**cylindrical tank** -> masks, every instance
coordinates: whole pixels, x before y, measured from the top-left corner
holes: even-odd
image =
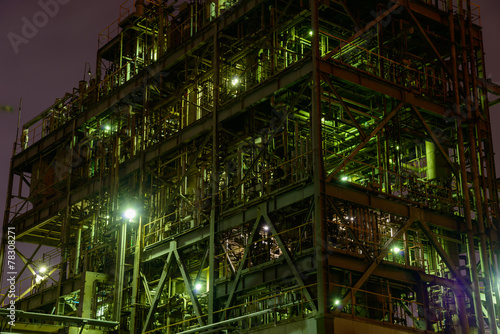
[[[444,180],[449,177],[449,172],[446,160],[445,159],[436,148],[435,144],[427,141],[426,144],[427,169],[427,177],[428,181],[436,180],[436,182]]]

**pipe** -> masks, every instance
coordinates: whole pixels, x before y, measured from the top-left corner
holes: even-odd
[[[22,311],[23,310],[16,310],[15,315],[16,319],[32,319],[46,321],[51,321],[62,322],[66,324],[70,324],[74,323],[80,326],[82,325],[97,326],[101,327],[114,328],[119,324],[117,322],[92,319],[76,317],[71,316],[55,315],[39,313]],[[6,316],[10,314],[10,310],[1,307],[0,312],[0,316]]]
[[[187,334],[204,331],[204,330],[225,324],[233,322],[236,322],[244,319],[261,315],[274,311],[274,309],[267,309],[265,310],[256,312],[245,315],[231,319],[229,319],[200,327],[194,328],[177,334]]]

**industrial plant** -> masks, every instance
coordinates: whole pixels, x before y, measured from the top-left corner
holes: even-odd
[[[489,110],[489,92],[500,96],[500,88],[486,79],[480,8],[468,0],[130,0],[117,7],[118,19],[100,33],[96,64],[85,64],[85,78],[20,129],[11,160],[1,250],[0,332],[92,334],[111,333],[189,334],[204,333],[310,334],[499,333],[499,205]],[[14,281],[8,262],[17,258]]]

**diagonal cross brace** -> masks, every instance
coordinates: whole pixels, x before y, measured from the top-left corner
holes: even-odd
[[[361,29],[353,35],[352,36],[348,38],[347,43],[342,42],[338,47],[331,51],[329,53],[322,57],[322,60],[327,60],[329,59],[338,52],[339,52],[341,48],[347,44],[351,43],[359,37],[363,35],[364,33],[384,19],[385,17],[389,15],[395,10],[400,7],[399,1],[398,3],[394,4],[392,7],[385,11],[380,15],[372,21],[367,24],[363,29]]]
[[[175,249],[174,252],[179,268],[185,284],[185,287],[193,305],[193,308],[197,316],[197,319],[200,326],[204,326],[205,324],[202,318],[201,306],[200,305],[198,299],[194,293],[193,293],[190,276],[189,275],[186,266],[177,249]]]
[[[277,242],[284,256],[286,261],[296,280],[299,286],[303,288],[304,294],[310,305],[312,309],[316,312],[317,308],[313,301],[313,299],[310,293],[306,287],[290,255],[288,248],[284,244],[281,239],[274,225],[271,221],[266,212],[262,215],[269,226],[273,236]]]
[[[342,162],[327,176],[326,182],[330,182],[337,173],[348,164],[350,159],[357,155],[362,148],[389,122],[403,106],[405,102],[400,102],[377,126],[354,150],[350,153],[348,157],[344,158]]]
[[[457,178],[458,179],[460,179],[459,174],[459,172],[457,168],[449,158],[448,154],[447,154],[437,138],[432,131],[422,115],[415,106],[412,105],[411,107],[413,111],[422,125],[425,129],[427,133],[431,136],[432,140],[439,150],[439,151],[450,167]]]
[[[347,105],[332,83],[330,81],[326,75],[322,75],[323,79],[328,85],[346,112],[361,136],[361,140],[363,140],[367,137],[360,125],[357,121]]]
[[[426,223],[422,221],[417,221],[422,230],[429,240],[432,245],[436,250],[448,268],[452,273],[460,284],[461,286],[465,288],[465,291],[469,299],[473,300],[473,295],[472,290],[469,283],[465,281],[465,280],[460,273],[456,268],[453,262],[441,245]]]
[[[346,229],[351,237],[352,237],[354,241],[361,249],[364,255],[367,259],[368,261],[372,262],[373,260],[372,256],[370,255],[368,251],[358,238],[353,231],[351,226],[347,223],[343,217],[343,216],[339,211],[330,198],[327,198],[328,201],[335,212],[335,214],[339,217],[342,224]]]
[[[147,332],[151,323],[153,319],[154,312],[155,312],[159,302],[163,289],[165,285],[169,269],[172,262],[172,252],[169,252],[166,260],[164,265],[157,289],[154,299],[150,306],[143,328],[142,333]]]
[[[405,6],[408,13],[412,20],[415,24],[419,32],[426,41],[433,51],[438,60],[449,75],[451,76],[452,74],[450,69],[431,40],[413,13],[413,12],[410,8],[409,3],[405,0]]]
[[[395,235],[390,238],[385,244],[382,249],[381,252],[372,264],[367,268],[365,272],[362,276],[351,289],[351,291],[357,290],[362,286],[375,270],[378,266],[389,253],[390,252],[390,248],[395,239],[397,239],[413,224],[415,220],[413,218],[409,218],[405,224],[397,231]],[[336,314],[340,313],[343,308],[351,299],[353,295],[352,293],[348,293],[339,304],[334,312]]]
[[[58,224],[54,223],[49,231],[44,237],[44,238],[38,245],[36,249],[35,249],[30,257],[25,264],[22,269],[16,277],[16,282],[18,282],[20,278],[21,277],[28,266],[29,263],[32,263],[32,261],[35,256],[45,242],[56,226]],[[0,305],[1,305],[8,295],[8,293],[5,293],[0,301]],[[2,276],[1,271],[0,269],[0,277]]]
[[[208,258],[209,254],[209,249],[208,247],[200,264],[200,265],[195,281],[195,283],[199,281],[200,277],[201,277],[202,271]]]
[[[153,304],[153,301],[151,297],[151,294],[146,277],[142,271],[141,270],[140,275],[142,279],[143,286],[145,291],[146,297],[150,306]]]
[[[229,255],[229,250],[234,256],[234,252],[231,249],[227,250],[222,240],[217,236],[217,240],[219,243],[222,249],[226,255],[226,259],[227,259],[229,266],[229,268],[234,276],[235,272],[236,274],[236,270],[234,265]]]
[[[469,283],[464,279],[460,273],[456,268],[453,262],[439,242],[426,223],[422,221],[418,221],[421,228],[424,233],[429,239],[432,245],[436,250],[460,285],[465,291],[469,299],[473,301],[473,292],[471,287]],[[489,320],[487,309],[482,305],[482,311],[485,317]]]
[[[250,250],[252,244],[258,228],[260,222],[261,216],[260,209],[254,224],[250,237],[247,243],[247,247],[245,249],[244,254],[239,266],[232,286],[231,286],[228,298],[224,307],[224,310],[227,310],[230,306],[240,278],[244,268],[245,268],[246,258],[247,260]],[[227,312],[223,312],[220,321],[225,320],[225,313]]]

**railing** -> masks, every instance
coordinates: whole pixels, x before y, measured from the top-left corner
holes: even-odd
[[[107,43],[119,34],[120,30],[120,23],[134,11],[134,0],[127,0],[120,5],[120,9],[119,18],[114,21],[108,26],[104,29],[98,34],[98,48],[99,48]]]
[[[329,225],[328,228],[329,233],[328,240],[329,247],[340,250],[347,253],[358,255],[363,255],[361,245],[369,252],[372,257],[376,257],[382,250],[383,245],[391,238],[393,233],[397,230],[398,225],[387,223],[382,225],[380,220],[375,227],[369,225],[370,221],[364,221],[363,218],[354,215],[351,217],[344,217],[345,225],[339,218],[328,220]],[[421,268],[427,272],[428,268],[423,254],[424,250],[423,244],[418,240],[414,240],[410,238],[401,237],[393,240],[392,247],[383,261],[409,266]],[[350,228],[352,232],[358,239],[361,244],[356,244],[346,229]],[[359,225],[366,225],[364,227]]]
[[[257,172],[250,178],[246,180],[238,182],[222,189],[214,196],[219,199],[218,211],[223,212],[223,208],[227,205],[230,207],[244,205],[250,202],[257,200],[263,196],[268,196],[275,191],[283,187],[291,185],[305,180],[309,178],[308,160],[311,162],[310,153],[306,153],[292,159]],[[189,224],[180,220],[180,210],[168,213],[162,217],[156,219],[144,226],[144,245],[147,246],[161,241],[172,236],[186,231],[199,225],[208,213],[212,200],[212,196],[208,196],[201,199],[194,199],[190,205],[194,214],[190,213],[193,221]]]
[[[259,240],[253,241],[252,244],[243,244],[238,248],[231,248],[231,245],[227,245],[228,250],[215,256],[215,260],[218,266],[219,277],[228,277],[242,265],[242,259],[245,251],[247,248],[250,252],[246,260],[246,267],[249,268],[263,263],[276,262],[282,255],[284,251],[277,245],[276,236],[278,236],[282,239],[287,248],[288,252],[293,253],[300,253],[304,250],[312,248],[313,242],[313,225],[311,221],[279,232],[273,235],[269,230],[262,230],[259,235]],[[223,249],[226,250],[226,245]],[[235,237],[233,240],[237,240]]]
[[[323,52],[322,57],[326,56],[331,52],[335,51],[329,59],[357,69],[411,90],[416,93],[428,95],[440,100],[445,100],[447,90],[445,73],[442,69],[437,73],[435,68],[425,66],[424,64],[418,63],[415,67],[397,62],[356,44],[358,42],[349,42],[324,31],[319,31],[323,36],[327,36],[331,41],[327,44],[331,47]],[[363,41],[366,40],[359,38]]]
[[[268,324],[274,324],[294,318],[307,316],[312,311],[308,305],[312,302],[314,303],[316,299],[311,301],[307,300],[305,290],[312,290],[316,288],[316,284],[310,285],[286,291],[264,297],[246,297],[250,300],[232,307],[214,312],[214,317],[219,318],[223,313],[226,319],[232,319],[240,317],[249,316],[236,322],[239,328],[246,328],[262,326]],[[199,317],[192,317],[186,320],[176,322],[167,326],[155,328],[144,334],[152,334],[158,331],[169,334],[176,333],[199,327]],[[263,310],[271,310],[267,313],[251,316],[252,314],[256,314]],[[206,324],[208,316],[209,315],[205,314],[200,317]]]
[[[15,288],[11,290],[11,286],[9,284],[0,291],[0,299],[2,299],[6,293],[8,295],[3,301],[1,307],[8,306],[12,298],[9,296],[11,293],[15,295],[16,302],[24,298],[28,297],[57,284],[57,282],[53,280],[47,275],[43,275],[33,274],[21,279],[16,281],[14,285]]]
[[[402,199],[423,205],[433,209],[448,213],[453,213],[461,205],[460,199],[453,197],[456,192],[453,188],[453,182],[451,179],[448,187],[427,182],[416,176],[412,175],[410,170],[407,170],[409,174],[405,175],[388,170],[362,162],[353,158],[349,159],[345,156],[324,149],[324,157],[334,156],[337,161],[345,160],[345,168],[339,171],[340,178],[345,178],[345,181],[358,184],[362,186],[380,191]],[[338,165],[325,162],[325,170],[331,170]],[[363,172],[353,174],[349,171],[361,168],[366,170]],[[381,182],[381,178],[386,179],[385,182]]]
[[[432,305],[427,309],[423,304],[416,301],[394,297],[390,295],[361,289],[354,290],[349,286],[330,283],[330,290],[333,291],[333,295],[331,308],[336,309],[337,305],[344,296],[350,295],[351,299],[342,309],[342,314],[349,314],[354,318],[365,318],[401,326],[413,328],[415,330],[430,330],[427,326],[428,322],[434,324],[433,330],[438,333],[447,333],[451,325],[449,321],[456,312],[448,308],[439,307]]]
[[[439,9],[448,13],[449,9],[448,0],[416,0],[422,2],[435,6]],[[472,22],[481,26],[481,19],[480,6],[476,4],[471,2],[471,16]],[[454,14],[459,14],[460,8],[460,4],[463,10],[467,10],[467,0],[453,0],[452,6]],[[466,13],[460,13],[464,15]]]

